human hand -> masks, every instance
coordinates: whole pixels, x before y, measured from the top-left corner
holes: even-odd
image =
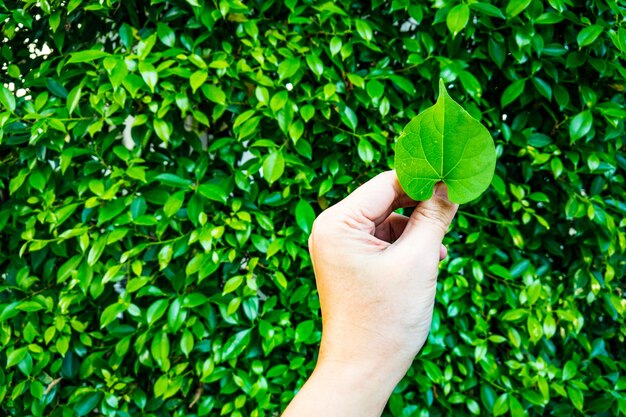
[[[425,342],[431,325],[439,261],[447,255],[442,240],[458,208],[448,200],[446,186],[439,183],[431,200],[418,203],[409,198],[402,189],[393,170],[379,175],[360,187],[344,200],[323,212],[315,221],[309,244],[321,304],[323,331],[318,362],[314,373],[287,410],[284,416],[324,415],[351,416],[380,415],[390,393],[408,369],[413,359]],[[394,213],[394,209],[417,205],[410,218]]]

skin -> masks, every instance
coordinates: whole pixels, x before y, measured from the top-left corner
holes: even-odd
[[[432,199],[418,203],[408,197],[399,184],[395,171],[386,171],[357,189],[345,199],[322,213],[315,221],[309,244],[321,306],[323,333],[316,369],[285,411],[283,417],[333,416],[354,417],[380,416],[393,389],[404,375],[427,338],[432,320],[439,261],[447,255],[442,240],[458,208],[447,197],[447,189],[443,183],[437,184]],[[393,212],[397,208],[417,206],[409,218]]]

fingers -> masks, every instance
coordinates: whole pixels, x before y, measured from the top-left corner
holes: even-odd
[[[440,247],[440,256],[439,254],[440,261],[441,261],[447,257],[447,248],[446,246],[442,244]]]
[[[447,187],[442,182],[436,185],[434,194],[430,199],[419,203],[411,215],[408,223],[401,237],[396,243],[399,246],[404,246],[410,249],[417,247],[424,247],[424,245],[433,245],[440,246],[443,238],[449,227],[451,222],[455,215],[459,205],[449,202],[447,191]]]
[[[363,217],[363,220],[371,221],[377,226],[387,219],[392,212],[397,208],[415,205],[415,201],[408,197],[401,187],[394,170],[381,173],[361,186],[357,189],[341,202],[334,206],[336,210]]]
[[[386,220],[376,227],[374,235],[377,238],[387,242],[392,243],[396,241],[402,234],[409,220],[409,217],[396,213],[392,212]]]

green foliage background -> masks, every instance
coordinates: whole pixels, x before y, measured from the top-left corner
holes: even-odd
[[[626,415],[625,225],[624,155],[626,6],[623,0],[366,1],[108,0],[0,0],[1,55],[0,65],[0,169],[0,411],[5,416],[206,416],[277,416],[313,368],[320,335],[319,307],[306,240],[314,216],[375,174],[392,166],[394,141],[410,118],[434,102],[438,78],[444,78],[452,97],[489,128],[496,140],[498,160],[493,186],[478,200],[462,207],[446,241],[451,255],[443,262],[430,341],[393,394],[385,416],[486,415]]]

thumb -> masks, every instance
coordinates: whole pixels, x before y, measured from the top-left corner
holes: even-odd
[[[441,182],[435,185],[433,196],[429,199],[419,203],[411,215],[403,234],[397,242],[399,246],[408,246],[413,248],[425,245],[431,245],[435,248],[439,249],[442,241],[458,208],[458,204],[452,203],[448,198],[448,193],[447,186]]]

